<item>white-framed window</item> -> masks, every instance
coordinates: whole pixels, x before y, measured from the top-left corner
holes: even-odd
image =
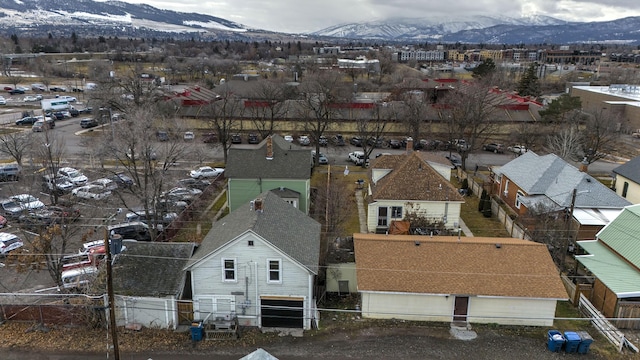
[[[391,209],[391,218],[394,219],[401,219],[402,217],[402,206],[392,206]]]
[[[267,283],[282,283],[282,263],[280,259],[267,259]]]
[[[516,194],[515,205],[516,208],[520,209],[521,202],[521,198],[524,197],[524,193],[522,191],[518,190]]]
[[[237,263],[236,259],[232,258],[222,258],[222,270],[223,268],[222,280],[225,282],[237,282]]]

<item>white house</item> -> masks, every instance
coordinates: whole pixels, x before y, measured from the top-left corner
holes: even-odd
[[[314,281],[318,269],[321,225],[278,196],[277,192],[267,191],[252,201],[240,207],[215,223],[186,267],[190,274],[193,303],[194,318],[201,320],[222,317],[238,316],[239,325],[263,327],[285,327],[311,329],[312,320],[317,319],[313,289]]]
[[[412,213],[426,219],[435,224],[439,224],[446,229],[452,229],[459,222],[461,205],[465,202],[457,190],[450,182],[451,165],[447,159],[429,153],[413,152],[409,154],[381,156],[375,160],[371,166],[368,202],[368,210],[367,227],[369,232],[387,233],[392,221],[404,219],[408,213]]]
[[[512,238],[490,238],[368,234],[354,234],[358,290],[361,295],[363,318],[398,319],[421,321],[480,323],[492,323],[508,325],[553,326],[557,300],[567,300],[567,295],[557,270],[545,245],[525,240]]]

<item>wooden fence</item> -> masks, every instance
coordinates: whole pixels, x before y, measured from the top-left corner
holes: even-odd
[[[620,331],[599,312],[589,301],[583,294],[580,294],[579,304],[579,308],[582,313],[590,319],[593,325],[606,339],[617,347],[618,351],[622,351],[626,347],[637,353],[638,352],[638,348],[626,339],[624,334]]]

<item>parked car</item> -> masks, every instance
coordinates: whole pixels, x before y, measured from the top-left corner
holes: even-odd
[[[0,233],[0,255],[4,255],[23,246],[23,241],[16,235],[8,233]]]
[[[39,209],[45,207],[44,203],[37,198],[32,195],[28,194],[21,194],[15,195],[10,197],[9,199],[17,203],[22,209],[31,210]]]
[[[34,102],[39,100],[34,96],[28,95],[27,97],[26,95],[23,99],[24,102]]]
[[[4,217],[11,219],[18,219],[21,214],[29,210],[23,208],[20,203],[11,199],[5,199],[0,202],[0,206],[2,210]]]
[[[310,139],[308,135],[300,135],[298,138],[298,143],[303,146],[309,146],[311,143]]]
[[[324,154],[320,152],[318,155],[318,164],[321,165],[325,165],[329,163],[328,159],[325,154]],[[315,163],[316,157],[316,153],[313,149],[311,153],[314,161]]]
[[[291,141],[292,143],[294,139],[293,136],[289,135],[284,135],[283,139],[286,141],[291,143]]]
[[[127,222],[113,225],[108,227],[107,229],[109,233],[117,234],[122,236],[123,240],[128,239],[139,241],[151,241],[151,236],[148,225],[142,222],[138,221],[133,222]]]
[[[214,178],[218,176],[224,172],[224,168],[213,168],[209,166],[203,166],[205,167],[200,167],[197,169],[193,170],[190,172],[190,176],[195,179],[208,178]]]
[[[194,132],[190,131],[188,131],[184,133],[183,138],[186,141],[191,141],[195,139],[195,135]]]
[[[189,203],[202,193],[202,191],[197,189],[189,188],[176,187],[161,194],[161,199],[168,199],[172,201],[183,201]]]
[[[365,156],[364,152],[360,151],[356,151],[349,153],[348,157],[349,161],[353,162],[356,165],[360,166],[364,164],[365,164]],[[368,162],[368,158],[366,161]]]
[[[318,144],[321,146],[328,146],[328,142],[329,142],[328,138],[326,136],[322,135],[318,140]]]
[[[41,132],[46,130],[55,128],[55,122],[54,120],[50,118],[46,118],[46,120],[40,119],[33,124],[32,127],[32,131],[35,132]]]
[[[465,139],[454,139],[454,144],[458,152],[466,152],[470,150],[470,146],[466,141]]]
[[[57,219],[56,214],[52,211],[45,208],[41,208],[27,213],[25,213],[19,216],[18,220],[21,224],[21,227],[26,228],[33,231],[38,231],[42,229],[50,226],[55,223]]]
[[[44,84],[36,83],[32,84],[31,85],[31,89],[34,91],[46,91],[46,88]]]
[[[6,99],[4,97],[0,96],[0,105],[6,105],[7,103]]]
[[[241,144],[242,142],[242,138],[240,134],[232,134],[231,137],[231,143],[234,144]]]
[[[96,127],[99,125],[98,121],[94,118],[83,118],[85,119],[81,119],[80,124],[81,128],[91,128]]]
[[[186,178],[185,179],[181,179],[176,182],[179,187],[192,188],[203,190],[208,187],[211,183],[210,181],[202,179]]]
[[[507,150],[516,154],[523,154],[529,150],[524,146],[522,145],[515,145],[507,148]]]
[[[78,170],[74,168],[68,167],[63,167],[58,170],[57,175],[68,180],[77,186],[86,185],[88,178]]]
[[[52,92],[65,92],[67,91],[66,87],[60,86],[50,86],[49,89]]]
[[[258,135],[253,133],[250,133],[248,136],[248,143],[251,144],[258,144],[260,142],[259,139]]]
[[[169,135],[167,131],[157,131],[156,136],[159,142],[160,141],[168,141],[169,139]]]
[[[47,206],[47,209],[51,211],[55,214],[56,220],[59,223],[63,221],[68,222],[75,221],[81,217],[81,214],[79,209],[68,206]]]
[[[358,136],[355,136],[351,138],[349,142],[350,142],[350,144],[354,146],[361,147],[362,145],[362,138]]]
[[[483,150],[488,151],[490,151],[496,153],[504,153],[504,145],[496,143],[489,143],[482,146]]]
[[[21,94],[25,94],[25,91],[21,89],[19,89],[15,88],[17,89],[12,89],[7,92],[11,95]]]
[[[208,133],[204,134],[203,138],[203,142],[206,143],[213,143],[216,141],[216,137],[215,133],[209,132],[211,133]]]
[[[123,173],[117,173],[113,175],[112,180],[120,187],[129,187],[133,185],[134,183],[133,179],[129,176]]]
[[[447,160],[448,158],[453,166],[454,167],[460,167],[462,166],[462,162],[460,157],[456,155],[452,154],[451,156],[446,156]]]
[[[332,141],[335,146],[345,146],[345,142],[344,138],[341,134],[337,134],[332,137]]]
[[[89,185],[97,185],[101,187],[106,190],[112,191],[117,189],[118,188],[118,184],[114,181],[112,179],[104,178],[100,178],[90,182]]]
[[[112,192],[106,189],[101,186],[91,184],[93,185],[88,185],[82,186],[73,190],[72,191],[72,195],[82,199],[93,200],[102,200],[107,198],[111,196]]]
[[[61,195],[69,192],[74,188],[74,184],[69,181],[65,178],[57,176],[47,175],[42,176],[43,181],[42,186],[44,192],[50,193],[51,192],[55,192]]]
[[[0,181],[16,181],[19,179],[21,172],[21,167],[16,163],[6,163],[4,164],[0,164]]]
[[[402,143],[400,140],[396,139],[390,139],[388,143],[388,146],[391,148],[395,149],[399,149],[402,147]]]
[[[16,125],[33,125],[35,122],[39,120],[39,118],[34,116],[28,116],[20,119],[15,122]]]
[[[367,141],[367,145],[370,147],[372,147],[379,148],[383,146],[383,139],[381,138],[370,137]]]

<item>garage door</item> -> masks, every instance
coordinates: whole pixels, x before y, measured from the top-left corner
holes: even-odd
[[[261,299],[261,313],[262,327],[273,327],[296,328],[303,328],[303,301],[276,299]]]

